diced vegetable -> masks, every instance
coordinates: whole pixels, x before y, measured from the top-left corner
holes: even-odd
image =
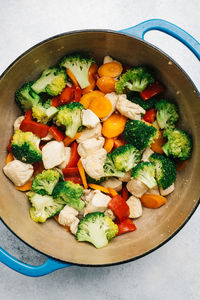
[[[98,73],[100,77],[106,76],[116,78],[114,77],[118,77],[121,74],[123,69],[122,65],[118,62],[114,61],[110,62],[104,64],[99,67],[98,72]]]
[[[82,90],[82,93],[83,95],[88,93],[94,90],[94,89],[96,85],[96,81],[94,77],[94,75],[97,71],[97,67],[98,68],[96,64],[92,63],[89,69],[88,74],[88,78],[90,85]]]
[[[162,93],[164,91],[164,87],[158,82],[155,82],[153,83],[147,87],[144,91],[140,92],[140,94],[143,99],[143,100],[147,100],[158,94]]]
[[[105,193],[109,194],[109,190],[106,188],[100,185],[95,184],[91,183],[88,184],[88,185],[91,189],[98,190]]]
[[[93,100],[98,99],[100,97],[104,96],[104,93],[103,93],[99,91],[94,91],[90,92],[86,94],[81,97],[80,102],[84,107],[86,109],[88,109],[90,104]]]
[[[143,117],[143,120],[147,121],[145,122],[153,123],[155,120],[156,116],[156,112],[154,108],[153,108],[149,110],[148,110]]]
[[[37,136],[41,138],[46,137],[49,131],[49,126],[45,125],[47,124],[43,124],[30,120],[29,120],[25,118],[22,122],[20,126],[20,130],[22,130],[24,132],[31,132]]]
[[[132,220],[128,218],[125,219],[120,222],[118,220],[116,223],[118,227],[118,232],[117,236],[118,236],[125,233],[135,231],[136,229],[136,227]]]
[[[95,113],[99,118],[103,118],[107,116],[112,110],[112,105],[109,99],[103,96],[99,97],[98,97],[92,100],[89,105],[89,109]]]
[[[167,199],[164,197],[159,195],[151,194],[145,194],[141,197],[141,201],[142,205],[148,208],[158,208],[163,205],[167,202]]]
[[[163,137],[163,135],[162,130],[159,130],[159,136],[151,145],[151,149],[155,152],[161,154],[165,153],[164,152],[162,148],[162,147],[164,144],[166,140]]]
[[[84,188],[87,189],[88,187],[87,181],[86,178],[85,171],[82,164],[81,160],[79,160],[77,164],[78,168],[82,181]]]
[[[110,138],[116,137],[121,134],[124,130],[126,124],[127,118],[119,114],[114,113],[105,121],[103,123],[102,133],[105,137]]]
[[[49,129],[49,133],[59,142],[63,140],[65,137],[65,135],[56,127],[52,125]]]
[[[110,208],[120,221],[121,221],[129,216],[129,207],[126,202],[120,195],[117,195],[113,197],[108,204],[109,209]]]
[[[111,152],[112,148],[113,150],[114,142],[114,138],[105,138],[104,148],[107,152],[107,153]]]
[[[121,196],[126,202],[128,200],[129,196],[129,195],[128,191],[126,187],[123,187],[121,192]]]
[[[76,167],[80,157],[79,156],[77,149],[78,148],[78,144],[75,142],[74,142],[71,147],[71,155],[68,165],[67,163],[67,168]]]
[[[65,167],[67,168],[63,168],[62,170],[64,177],[73,177],[79,175],[79,171],[77,167]]]
[[[106,94],[106,93],[110,93],[115,91],[115,84],[116,82],[112,77],[104,76],[102,77],[101,77],[97,80],[96,84],[100,91]]]

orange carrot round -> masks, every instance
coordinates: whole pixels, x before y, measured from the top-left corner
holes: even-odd
[[[78,81],[76,79],[73,73],[68,69],[67,68],[66,72],[69,77],[75,86],[79,87]]]
[[[81,97],[80,102],[84,107],[86,110],[89,106],[91,101],[99,97],[105,96],[103,95],[105,94],[99,91],[92,91],[86,94]]]
[[[117,77],[121,74],[123,69],[122,65],[118,62],[113,61],[113,62],[106,63],[100,66],[98,70],[98,73],[100,77],[105,76],[112,77],[114,77],[112,78]]]
[[[15,159],[14,158],[14,157],[12,153],[8,153],[7,157],[6,158],[6,164],[7,164]]]
[[[127,119],[127,118],[119,114],[113,113],[107,120],[103,122],[102,133],[105,137],[110,138],[116,137],[117,136],[123,132],[124,130]]]
[[[104,148],[107,152],[107,153],[111,152],[111,149],[112,151],[114,144],[114,140],[115,142],[114,138],[105,138]]]
[[[97,65],[93,63],[92,65],[91,63],[91,65],[88,72],[88,78],[90,85],[87,87],[83,89],[82,88],[82,93],[83,95],[88,93],[94,90],[95,86],[96,86],[96,82],[93,75],[97,72],[98,65],[97,67]]]
[[[161,154],[165,153],[164,152],[162,148],[163,144],[164,146],[165,140],[163,137],[163,135],[162,130],[159,130],[159,135],[158,139],[155,140],[151,145],[151,149],[155,152]]]
[[[89,105],[89,109],[93,111],[99,118],[103,118],[107,116],[112,110],[112,104],[109,99],[103,96],[101,96],[92,100]]]
[[[151,208],[158,208],[163,205],[167,202],[167,199],[164,197],[160,195],[150,194],[144,194],[141,198],[141,202],[144,207]]]
[[[102,77],[101,77],[97,80],[96,84],[100,91],[101,91],[106,94],[106,93],[110,93],[115,91],[115,84],[116,82],[112,77],[104,76]]]

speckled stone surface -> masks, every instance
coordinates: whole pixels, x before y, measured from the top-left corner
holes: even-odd
[[[103,268],[73,267],[62,269],[41,278],[31,278],[18,274],[2,264],[0,266],[0,299],[5,300],[35,299],[39,300],[54,299],[66,299],[73,300],[80,299],[105,300],[127,300],[131,299],[144,300],[200,300],[200,210],[198,209],[183,229],[168,243],[156,251],[136,261],[121,265]],[[162,18],[174,23],[183,28],[197,39],[200,39],[200,23],[199,18],[200,4],[198,0],[187,1],[183,0],[139,0],[103,1],[89,0],[85,1],[77,0],[68,0],[48,1],[32,0],[28,1],[22,0],[15,1],[9,0],[5,1],[1,0],[0,27],[0,74],[18,56],[27,49],[42,40],[59,33],[72,30],[91,28],[107,28],[117,30],[133,26],[142,21],[153,18]],[[200,90],[200,66],[196,57],[180,43],[160,32],[152,32],[145,36],[146,40],[157,46],[173,57],[189,75]],[[45,257],[30,248],[18,239],[0,221],[0,244],[10,253],[22,261],[35,265],[45,262]]]

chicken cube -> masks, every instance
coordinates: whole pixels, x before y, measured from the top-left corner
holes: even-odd
[[[82,125],[87,127],[90,128],[95,128],[100,121],[96,114],[92,111],[89,109],[87,109],[82,111]]]
[[[115,178],[111,178],[101,183],[101,185],[105,187],[105,188],[109,188],[109,187],[115,190],[116,191],[120,191],[122,188],[122,182],[119,180]]]
[[[127,186],[126,186],[129,192],[134,196],[138,198],[141,198],[142,195],[147,192],[148,188],[145,184],[140,181],[136,179],[131,179],[127,184]]]
[[[106,150],[102,148],[91,153],[89,156],[85,157],[81,157],[81,161],[86,172],[89,176],[95,179],[98,179],[104,176],[104,171],[103,167],[105,163],[107,154]]]
[[[141,160],[145,162],[145,161],[149,161],[149,157],[155,152],[150,148],[149,147],[145,149],[142,155],[142,159]]]
[[[60,164],[59,163],[58,168],[62,169],[66,167],[70,160],[71,154],[71,147],[66,147],[64,148],[65,152],[65,157],[64,161]]]
[[[145,193],[149,194],[160,195],[160,191],[159,190],[158,185],[157,185],[151,189],[150,189]]]
[[[129,182],[131,179],[131,171],[128,171],[127,173],[126,171],[122,177],[118,177],[119,180],[123,182]]]
[[[40,139],[43,141],[49,141],[53,139],[53,136],[49,133],[44,137]]]
[[[10,162],[5,166],[4,166],[3,170],[6,176],[17,186],[21,186],[25,184],[32,176],[34,171],[33,166],[30,164],[24,163],[18,160],[14,160]]]
[[[125,202],[128,204],[130,213],[129,214],[129,218],[137,218],[141,216],[142,216],[142,207],[140,199],[137,198],[133,196],[132,196]]]
[[[92,190],[90,197],[91,195],[91,199],[90,201],[87,205],[85,210],[85,214],[86,214],[99,211],[102,212],[104,212],[107,208],[107,206],[108,204],[111,199],[111,197],[105,194],[98,190],[94,190],[93,192]]]
[[[51,141],[50,140],[42,149],[42,158],[45,169],[49,169],[59,165],[65,160],[65,148],[63,142]]]
[[[102,137],[98,137],[100,138],[93,138],[86,140],[79,144],[78,149],[77,149],[79,154],[81,157],[85,157],[89,155],[93,152],[102,148],[103,148],[104,143],[105,139]]]
[[[160,188],[160,193],[163,197],[164,196],[168,195],[173,192],[175,188],[174,183],[166,189],[164,189]]]
[[[76,233],[78,229],[78,225],[80,221],[79,219],[75,217],[75,218],[71,225],[70,226],[70,230],[72,234],[76,235]]]
[[[78,211],[71,207],[67,205],[60,211],[60,212],[58,216],[58,223],[64,226],[70,226],[76,219],[77,214],[78,216]]]
[[[116,217],[112,210],[108,208],[108,209],[105,210],[104,215],[109,217],[113,220],[117,219],[116,218]]]
[[[97,138],[101,137],[102,126],[99,122],[96,127],[91,129],[88,128],[83,130],[81,135],[77,140],[78,143],[81,143],[85,141],[86,140],[93,138]]]
[[[145,114],[145,110],[140,106],[139,105],[132,102],[127,99],[125,94],[123,94],[118,96],[118,100],[116,105],[116,109],[123,115],[128,118],[132,120],[141,120],[141,114]]]

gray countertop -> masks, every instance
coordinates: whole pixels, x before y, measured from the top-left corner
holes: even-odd
[[[166,300],[195,300],[200,299],[200,222],[200,212],[198,208],[193,216],[182,230],[171,240],[156,251],[136,261],[121,265],[111,267],[97,268],[81,267],[75,266],[57,271],[41,278],[30,278],[19,274],[1,264],[0,271],[0,299],[4,300],[15,299],[35,299],[39,300],[50,299],[107,299],[111,299]],[[84,1],[78,0],[74,1],[68,0],[46,1],[32,0],[28,1],[22,0],[1,1],[0,28],[0,74],[20,54],[38,42],[56,34],[72,30],[92,28],[105,28],[117,30],[130,27],[150,18],[162,18],[176,24],[199,40],[200,24],[199,18],[200,4],[198,0],[187,1],[183,0],[139,0],[103,1],[90,0]],[[200,66],[196,57],[184,46],[172,38],[160,32],[150,32],[144,38],[163,50],[178,62],[189,75],[200,90]],[[24,262],[32,264],[40,264],[45,260],[44,256],[31,249],[17,238],[0,221],[0,244],[10,253]]]

